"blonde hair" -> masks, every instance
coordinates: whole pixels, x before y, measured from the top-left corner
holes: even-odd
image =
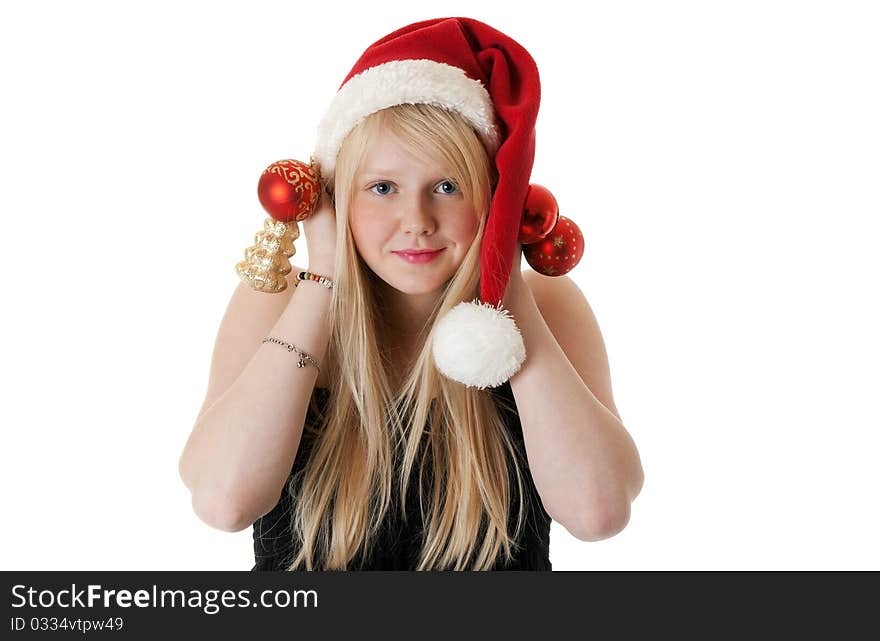
[[[398,394],[391,390],[384,353],[392,334],[384,322],[386,311],[376,276],[358,255],[347,221],[356,172],[372,140],[381,131],[390,131],[416,154],[450,168],[465,198],[471,198],[480,220],[478,233],[455,275],[446,284],[427,322],[432,330],[435,321],[459,303],[479,297],[479,249],[497,176],[492,162],[475,132],[458,114],[427,104],[403,104],[376,112],[359,123],[346,138],[338,155],[335,176],[321,176],[334,195],[337,229],[336,281],[329,318],[331,337],[326,361],[331,385],[329,410],[314,424],[305,424],[315,443],[306,464],[290,479],[292,533],[300,545],[288,569],[345,570],[360,553],[364,558],[371,553],[387,511],[399,507],[401,517],[406,520],[406,498],[412,474],[418,474],[418,503],[424,527],[416,570],[487,570],[500,559],[511,560],[525,517],[523,477],[510,436],[489,391],[470,388],[440,375],[431,356],[432,335],[430,331]],[[519,491],[519,512],[512,535],[508,530],[512,496],[511,473]]]

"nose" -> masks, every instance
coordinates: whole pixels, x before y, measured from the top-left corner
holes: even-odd
[[[428,234],[433,233],[436,228],[436,222],[429,205],[425,203],[418,197],[414,198],[404,203],[401,215],[401,228],[405,234]]]

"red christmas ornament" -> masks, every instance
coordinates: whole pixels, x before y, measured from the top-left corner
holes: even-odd
[[[317,171],[310,165],[297,160],[286,159],[275,162],[266,168],[260,177],[258,185],[258,196],[260,203],[273,219],[281,222],[302,221],[311,214],[319,198],[320,181]]]
[[[537,272],[547,276],[560,276],[565,274],[575,267],[583,256],[584,250],[584,238],[578,226],[571,220],[559,214],[557,223],[551,232],[543,239],[535,243],[522,246],[523,255],[530,266]]]
[[[557,223],[559,212],[558,204],[555,198],[547,188],[537,184],[530,184],[527,193],[524,210],[519,232],[518,243],[525,245],[535,243],[545,238],[554,228]]]

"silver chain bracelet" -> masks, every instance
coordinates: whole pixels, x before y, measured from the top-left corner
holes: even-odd
[[[273,337],[267,336],[262,341],[262,343],[271,342],[286,348],[290,352],[296,351],[298,355],[297,367],[301,368],[306,366],[309,361],[318,371],[320,374],[320,368],[318,363],[312,356],[307,353],[302,351],[294,345]]]

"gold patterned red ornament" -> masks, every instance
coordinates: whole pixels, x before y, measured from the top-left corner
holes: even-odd
[[[313,166],[297,160],[286,159],[275,162],[268,166],[261,175],[258,185],[258,196],[260,203],[273,219],[281,222],[302,221],[311,214],[319,198],[320,183],[318,171]]]
[[[264,229],[255,235],[255,244],[245,249],[245,260],[236,264],[236,271],[242,280],[257,292],[276,293],[286,290],[287,285],[286,276],[292,268],[288,259],[296,253],[293,243],[299,236],[298,222],[310,216],[319,201],[320,176],[314,161],[308,164],[296,160],[286,159],[272,163],[261,174],[258,184],[258,200],[270,216],[264,222]]]

